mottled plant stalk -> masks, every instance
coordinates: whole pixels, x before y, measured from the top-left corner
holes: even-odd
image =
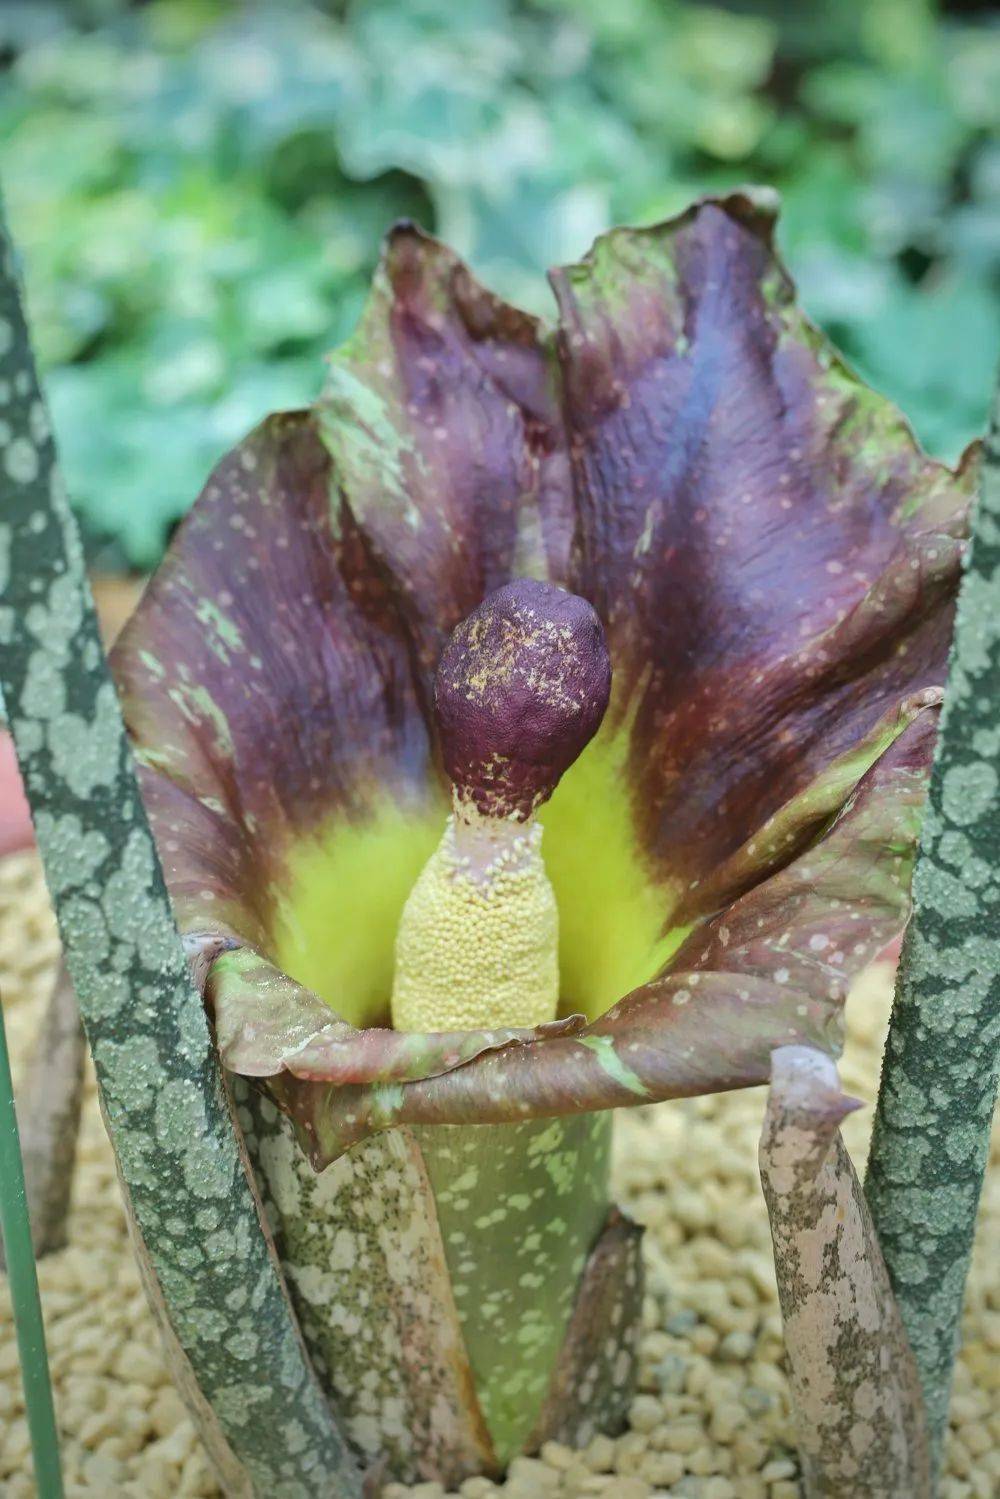
[[[369,1458],[385,1453],[390,1474],[405,1481],[439,1480],[453,1487],[472,1474],[499,1472],[513,1456],[555,1438],[579,1444],[623,1424],[634,1385],[641,1278],[638,1229],[608,1207],[610,1114],[492,1126],[439,1126],[386,1130],[355,1147],[316,1175],[286,1121],[271,1102],[235,1079],[239,1115],[307,1345],[358,1449]]]
[[[962,1306],[1000,1072],[1000,600],[1000,408],[996,408],[984,454],[980,501],[973,520],[971,547],[959,600],[947,691],[913,883],[913,915],[902,952],[884,1062],[865,1189],[900,1308],[919,1367],[936,1456],[943,1441]]]
[[[931,1485],[925,1417],[917,1372],[861,1188],[839,1132],[840,1122],[859,1104],[842,1093],[834,1062],[825,1054],[799,1045],[774,1051],[771,1087],[759,1151],[761,1177],[770,1220],[806,1499],[929,1499]]]
[[[641,1247],[643,1228],[613,1207],[601,1234],[588,1259],[579,1283],[576,1301],[545,1402],[524,1448],[531,1454],[549,1440],[576,1448],[584,1447],[599,1433],[614,1434],[623,1427],[636,1383],[644,1281]]]
[[[453,1485],[473,1474],[496,1471],[496,1462],[478,1403],[457,1316],[431,1191],[419,1152],[409,1131],[388,1131],[371,1138],[317,1175],[295,1137],[291,1125],[270,1100],[233,1078],[239,1118],[302,1330],[316,1369],[336,1402],[351,1441],[369,1462],[383,1455],[393,1476],[406,1481],[443,1479]]]
[[[192,1382],[191,1410],[200,1420],[230,1493],[354,1499],[361,1491],[360,1477],[304,1352],[231,1119],[201,1001],[191,982],[140,795],[83,568],[78,534],[60,483],[47,415],[39,390],[6,231],[0,233],[0,411],[4,422],[0,463],[0,668],[4,697],[70,972],[94,1056],[105,1115],[141,1249]]]
[[[434,1195],[454,1295],[477,1395],[499,1462],[504,1465],[525,1447],[546,1400],[580,1287],[581,1276],[609,1215],[611,1115],[606,1113],[506,1125],[424,1126],[414,1129]],[[617,1389],[609,1382],[602,1390],[577,1387],[581,1419],[600,1408],[593,1431],[613,1430],[625,1416],[620,1402],[629,1400],[632,1370],[625,1369]]]
[[[64,1246],[78,1136],[82,1099],[85,1044],[76,998],[64,965],[60,966],[38,1038],[18,1088],[18,1112],[24,1122],[21,1132],[21,1146],[34,1252],[38,1258]],[[0,1271],[5,1267],[0,1252]]]

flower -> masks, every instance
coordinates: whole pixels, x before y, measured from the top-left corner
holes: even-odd
[[[313,409],[270,417],[219,466],[169,549],[114,657],[179,925],[217,958],[207,977],[223,1059],[232,1070],[267,1079],[320,1165],[369,1131],[393,1122],[499,1120],[615,1106],[766,1081],[772,1048],[795,1041],[835,1050],[848,982],[904,924],[910,863],[932,748],[974,467],[968,454],[955,472],[924,457],[900,415],[849,371],[800,312],[772,243],[773,213],[751,195],[702,202],[664,226],[611,231],[582,262],[552,275],[561,318],[555,334],[485,291],[446,248],[406,224],[392,231],[359,331],[331,360],[327,388]],[[605,623],[616,683],[605,725],[543,810],[545,857],[560,908],[562,1020],[540,1028],[415,1036],[386,1029],[395,930],[406,895],[440,834],[446,799],[429,706],[432,675],[450,632],[492,589],[518,574],[552,580],[591,601]]]
[[[327,387],[313,409],[271,416],[216,468],[117,646],[113,660],[174,907],[212,1013],[224,1065],[265,1088],[269,1102],[244,1091],[240,1119],[266,1195],[304,1333],[364,1452],[388,1452],[394,1473],[455,1480],[552,1436],[575,1441],[617,1422],[628,1402],[641,1283],[635,1227],[606,1214],[607,1109],[765,1082],[779,1046],[836,1051],[849,981],[905,924],[913,850],[928,778],[975,466],[971,452],[954,471],[923,456],[901,416],[850,372],[795,306],[793,287],[773,248],[774,213],[759,195],[706,200],[666,225],[608,233],[584,261],[553,274],[560,321],[554,333],[486,292],[446,248],[406,224],[392,231],[358,332],[331,360]],[[454,628],[515,577],[550,582],[587,601],[602,622],[614,675],[603,725],[539,810],[545,868],[558,906],[560,1015],[547,1023],[422,1034],[389,1027],[395,942],[405,901],[443,835],[449,791],[432,708],[433,678]],[[319,1177],[309,1174],[273,1104],[288,1115]],[[494,1122],[507,1131],[422,1129]],[[549,899],[539,875],[532,911]]]

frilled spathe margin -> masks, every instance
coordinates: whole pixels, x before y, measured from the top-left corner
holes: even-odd
[[[399,1083],[445,1074],[489,1052],[584,1031],[587,1019],[580,1014],[530,1029],[443,1032],[431,1034],[401,1033],[382,1028],[360,1030],[332,1018],[322,999],[291,980],[249,948],[237,948],[216,959],[209,970],[206,988],[216,1020],[217,1041],[223,1062],[231,1071],[247,1077],[266,1078],[285,1070],[297,1078],[344,1085],[372,1083]]]

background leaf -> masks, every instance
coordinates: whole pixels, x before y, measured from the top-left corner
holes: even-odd
[[[397,217],[412,217],[450,242],[496,290],[538,312],[552,311],[543,269],[578,256],[613,222],[648,222],[678,211],[692,196],[750,180],[774,183],[784,195],[783,244],[807,306],[868,378],[902,405],[930,449],[950,459],[982,428],[1000,333],[1000,27],[989,9],[960,19],[917,0],[848,0],[836,7],[757,0],[714,6],[678,0],[512,0],[285,0],[173,0],[0,4],[0,125],[10,214],[24,253],[29,299],[74,501],[102,561],[150,568],[221,452],[272,408],[311,399],[322,381],[322,356],[352,330],[385,228]]]

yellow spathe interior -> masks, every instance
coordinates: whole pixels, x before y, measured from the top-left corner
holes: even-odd
[[[326,828],[290,849],[269,956],[289,975],[321,996],[341,1017],[358,1026],[387,1024],[393,981],[395,939],[403,907],[417,879],[440,840],[449,806],[443,791],[439,800],[418,809],[401,806],[387,793],[358,824],[336,816]],[[670,888],[653,882],[635,839],[625,769],[626,735],[600,734],[570,769],[539,816],[545,830],[541,850],[558,905],[561,1012],[581,1011],[595,1019],[623,995],[652,977],[686,936],[687,928],[664,929],[673,900]]]
[[[439,841],[449,805],[442,794],[439,804],[420,809],[402,806],[388,796],[376,803],[363,824],[336,817],[322,831],[290,848],[287,859],[287,876],[272,937],[271,956],[279,968],[324,999],[342,1018],[357,1026],[386,1025],[393,980],[395,934],[403,906],[415,882]]]
[[[560,923],[559,962],[563,1013],[579,1009],[594,1020],[622,996],[652,978],[681,943],[691,928],[667,926],[675,895],[666,884],[655,882],[635,837],[626,766],[627,733],[599,733],[570,769],[538,816],[544,827],[543,858],[556,895]]]

